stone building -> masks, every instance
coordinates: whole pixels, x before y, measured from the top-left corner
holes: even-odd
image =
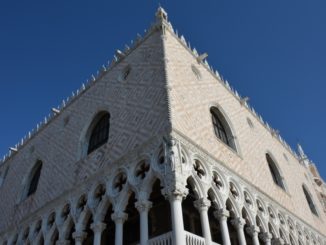
[[[107,66],[103,66],[97,74],[57,108],[53,108],[51,114],[15,146],[11,148],[0,164],[0,245],[25,244],[132,244],[151,245],[257,244],[326,245],[325,185],[314,164],[310,162],[300,146],[297,155],[276,132],[249,106],[247,98],[243,98],[208,65],[205,54],[200,54],[187,43],[184,37],[175,32],[164,10],[159,8],[154,22],[143,36],[138,36],[131,46],[122,51],[117,50],[113,61]]]

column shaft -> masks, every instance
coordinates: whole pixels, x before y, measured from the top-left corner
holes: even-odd
[[[114,212],[111,217],[114,222],[115,222],[115,245],[122,245],[123,243],[123,223],[127,220],[128,216],[126,213],[122,212]]]
[[[239,242],[240,245],[246,245],[246,241],[244,231],[244,225],[245,223],[243,219],[241,218],[236,218],[231,221],[232,224],[236,229]]]
[[[195,202],[195,207],[199,210],[201,221],[201,225],[203,233],[206,243],[206,245],[210,245],[211,243],[211,234],[209,221],[208,216],[208,209],[210,206],[210,201],[204,199],[200,199]]]
[[[93,229],[94,235],[94,239],[93,244],[96,245],[101,245],[101,241],[103,229],[104,231],[106,227],[106,224],[101,222],[98,223],[93,223],[91,226],[92,231]]]
[[[152,205],[152,203],[146,200],[144,200],[136,202],[135,207],[136,207],[140,214],[140,244],[143,245],[147,245],[148,241],[148,212]]]
[[[221,217],[219,220],[220,225],[221,229],[222,235],[223,244],[226,245],[231,245],[229,234],[227,223],[227,217]]]
[[[174,197],[172,197],[170,201],[171,209],[173,236],[173,240],[175,245],[186,245],[185,235],[184,231],[184,227],[182,209],[182,197],[178,196]]]

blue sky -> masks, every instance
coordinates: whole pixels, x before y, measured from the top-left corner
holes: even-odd
[[[326,1],[320,0],[309,1],[301,0],[276,0],[272,1],[250,0],[246,1],[220,0],[200,1],[190,0],[166,1],[159,1],[167,11],[174,26],[199,52],[208,52],[210,64],[244,96],[250,96],[250,103],[272,127],[277,129],[291,146],[296,147],[297,142],[301,143],[308,156],[316,163],[322,176],[326,180],[326,170],[324,159],[326,132],[323,128],[326,124],[326,116],[325,112],[326,98],[324,94],[326,87],[325,71],[326,59]],[[46,115],[65,98],[75,90],[112,57],[116,49],[122,49],[126,43],[135,38],[137,33],[142,33],[154,19],[154,14],[158,6],[158,1],[116,1],[100,0],[86,1],[82,0],[28,1],[0,1],[0,109],[1,113],[0,134],[0,155],[7,153],[9,147],[14,145]]]

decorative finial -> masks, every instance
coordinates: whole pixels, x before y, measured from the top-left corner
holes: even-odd
[[[301,145],[298,143],[297,146],[299,155],[301,159],[306,159],[307,158],[306,154],[305,154],[303,149]]]
[[[160,5],[160,3],[156,13],[156,17],[158,21],[162,21],[163,20],[167,21],[168,20],[167,13]]]

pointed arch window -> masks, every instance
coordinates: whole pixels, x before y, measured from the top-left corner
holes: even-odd
[[[110,114],[106,112],[104,113],[100,113],[93,121],[91,128],[92,128],[91,133],[89,138],[87,154],[89,154],[98,148],[106,143],[107,143],[109,136],[110,118]]]
[[[317,210],[310,194],[304,185],[302,185],[303,191],[305,195],[307,201],[310,209],[313,214],[317,216],[318,216]]]
[[[33,169],[30,174],[27,189],[26,197],[28,197],[36,192],[38,186],[39,180],[41,174],[42,166],[43,165],[42,161],[38,160],[33,168]]]
[[[285,185],[284,185],[282,176],[281,176],[276,164],[275,163],[269,154],[266,154],[266,158],[268,165],[270,171],[273,179],[274,183],[280,187],[284,190],[285,190]]]
[[[217,107],[211,107],[210,111],[212,116],[212,120],[214,128],[215,134],[220,140],[233,149],[236,150],[234,139],[230,128],[224,117]]]

